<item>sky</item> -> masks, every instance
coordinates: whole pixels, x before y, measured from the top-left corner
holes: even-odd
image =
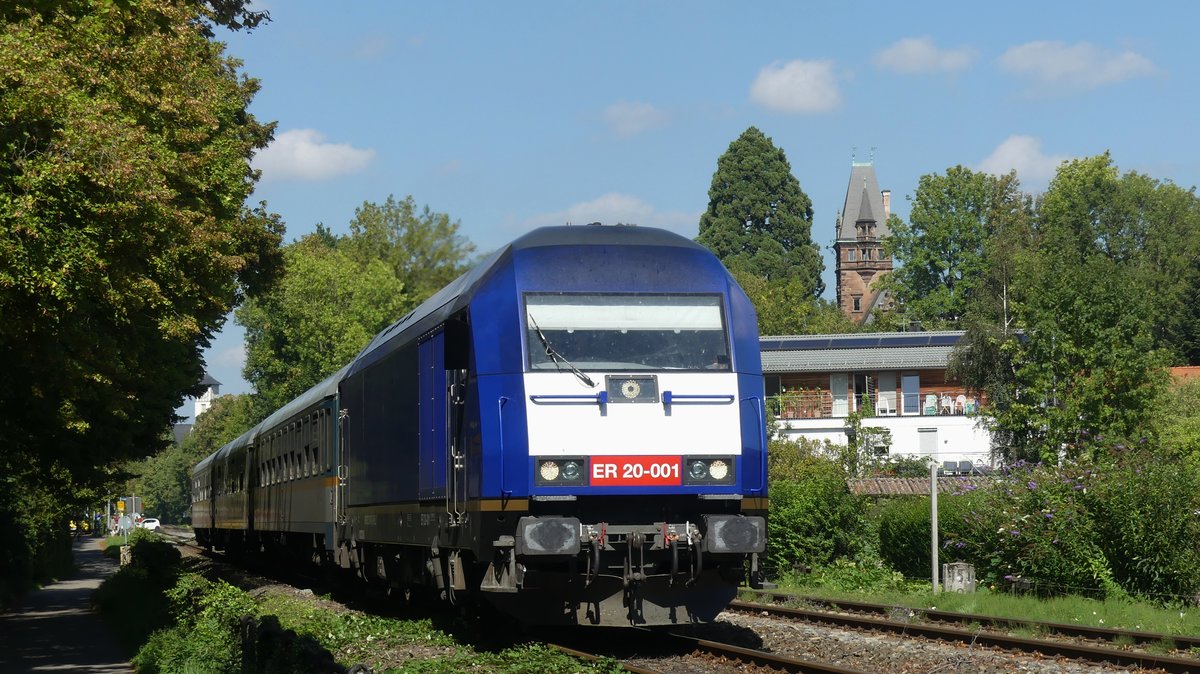
[[[242,72],[262,84],[249,109],[259,120],[277,122],[274,142],[253,159],[262,176],[250,203],[262,200],[285,220],[289,242],[323,225],[344,234],[359,205],[407,196],[460,222],[460,232],[485,253],[540,225],[624,222],[666,228],[694,239],[718,157],[750,126],[758,127],[782,150],[814,209],[813,238],[825,255],[826,296],[834,296],[832,246],[836,220],[844,203],[852,161],[873,161],[881,189],[892,190],[892,211],[905,219],[920,177],[957,165],[998,174],[1015,169],[1026,191],[1043,191],[1061,161],[1109,152],[1120,171],[1136,171],[1186,187],[1200,184],[1200,61],[1193,48],[1200,3],[1188,2],[840,2],[434,2],[269,0],[252,6],[270,11],[271,21],[251,32],[219,32],[229,55],[243,61]],[[221,394],[250,392],[242,374],[244,333],[231,319],[205,355],[209,373],[222,383]],[[191,415],[190,400],[178,412]]]

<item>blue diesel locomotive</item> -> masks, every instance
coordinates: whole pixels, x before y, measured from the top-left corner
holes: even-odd
[[[754,307],[711,251],[663,229],[593,225],[537,229],[499,250],[376,336],[352,362],[195,466],[192,473],[192,518],[198,541],[234,555],[264,555],[350,569],[368,581],[392,587],[429,586],[450,602],[481,595],[502,611],[530,624],[663,625],[709,621],[731,600],[743,578],[756,583],[766,535],[767,478],[763,383]]]

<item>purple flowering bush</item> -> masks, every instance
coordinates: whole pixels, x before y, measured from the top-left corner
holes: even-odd
[[[1088,594],[1119,595],[1120,591],[1100,544],[1100,534],[1087,507],[1089,490],[1094,489],[1095,473],[1080,466],[1049,467],[1038,464],[1020,463],[1002,472],[990,486],[962,495],[967,505],[957,522],[943,519],[942,548],[949,556],[976,564],[976,578],[986,584],[1032,590],[1045,594]]]

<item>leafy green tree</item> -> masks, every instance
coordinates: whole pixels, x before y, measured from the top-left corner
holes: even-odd
[[[1100,451],[1099,439],[1136,439],[1143,432],[1165,376],[1166,353],[1157,347],[1153,329],[1161,305],[1151,294],[1143,268],[1148,221],[1129,192],[1137,187],[1137,178],[1120,177],[1107,154],[1063,164],[1039,204],[1030,246],[1015,256],[1012,305],[1017,324],[1026,331],[1023,339],[1006,340],[998,350],[1013,365],[1012,377],[993,409],[998,436],[1012,443],[1000,453],[1013,458],[1057,460],[1060,455],[1090,455]]]
[[[364,266],[377,259],[388,264],[407,291],[406,303],[401,307],[405,311],[414,307],[464,272],[470,257],[475,253],[475,246],[459,233],[459,222],[451,220],[448,214],[432,212],[427,205],[419,211],[412,195],[400,201],[390,195],[382,205],[368,202],[357,208],[350,224],[351,234],[337,245],[353,259]]]
[[[249,301],[236,312],[235,321],[246,328],[247,355],[243,374],[256,390],[260,414],[276,409],[317,383],[354,358],[376,333],[401,316],[410,303],[401,282],[385,262],[373,258],[361,266],[339,248],[329,248],[320,236],[312,235],[287,246],[284,253],[287,272],[272,291]]]
[[[813,211],[810,199],[801,189],[782,150],[778,148],[758,128],[750,127],[719,157],[709,192],[709,204],[700,221],[697,241],[714,252],[726,266],[774,281],[796,280],[807,297],[818,298],[825,288],[821,278],[824,265],[818,248],[811,238]]]
[[[945,175],[927,174],[920,178],[908,224],[895,217],[889,219],[891,234],[884,244],[900,266],[882,281],[903,311],[902,320],[916,320],[928,328],[954,328],[965,315],[973,294],[986,273],[989,238],[1005,219],[1021,207],[1023,199],[1014,173],[998,177],[956,166],[946,170]]]
[[[4,4],[0,16],[0,225],[0,438],[0,469],[31,490],[67,507],[88,505],[99,485],[113,478],[112,466],[131,457],[151,454],[165,443],[162,433],[185,394],[194,392],[202,370],[201,354],[233,305],[270,284],[277,270],[282,223],[263,208],[245,207],[257,178],[248,162],[271,138],[272,126],[258,122],[246,109],[258,87],[210,36],[215,25],[249,26],[262,18],[236,1],[145,0],[137,3],[68,1]],[[0,498],[0,511],[47,525],[59,515],[22,511],[30,505],[7,491]]]
[[[1141,174],[1129,173],[1121,177],[1122,190],[1120,195],[1127,218],[1144,223],[1144,237],[1139,245],[1138,266],[1145,286],[1162,308],[1156,315],[1154,333],[1158,345],[1169,351],[1173,364],[1200,364],[1200,307],[1194,299],[1200,291],[1200,201],[1193,188],[1186,190],[1169,182],[1163,183]]]
[[[796,277],[773,280],[758,276],[743,269],[734,269],[731,273],[750,298],[757,311],[759,331],[762,335],[823,334],[840,334],[854,332],[860,329],[833,303],[821,298],[813,298],[802,280]]]
[[[130,472],[135,474],[136,493],[142,498],[145,512],[167,523],[186,523],[190,516],[190,473],[195,464],[241,434],[260,419],[256,418],[251,395],[224,395],[214,400],[210,408],[196,419],[190,433],[178,444],[173,444],[165,450],[130,467]]]

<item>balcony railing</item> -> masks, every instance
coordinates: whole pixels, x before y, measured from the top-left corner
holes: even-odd
[[[847,416],[850,412],[861,411],[871,416],[942,416],[971,415],[981,413],[982,405],[976,396],[962,389],[949,389],[935,393],[905,394],[894,392],[867,394],[857,396],[834,396],[831,392],[822,390],[804,391],[791,391],[769,397],[768,404],[771,412],[782,419],[819,418],[834,418]]]

